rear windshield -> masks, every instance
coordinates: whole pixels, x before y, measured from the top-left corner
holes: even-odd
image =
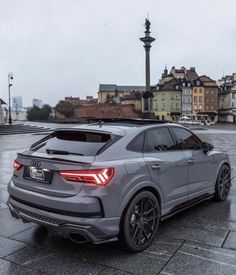
[[[45,138],[38,142],[32,145],[31,150],[36,151],[41,153],[56,154],[65,154],[63,153],[71,154],[75,154],[87,156],[95,156],[102,147],[109,142],[112,138],[110,134],[102,133],[83,132],[79,131],[59,131],[55,132],[47,138]]]

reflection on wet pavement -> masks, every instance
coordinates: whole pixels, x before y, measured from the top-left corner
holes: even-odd
[[[220,203],[209,201],[204,202],[173,217],[161,223],[159,233],[150,248],[144,252],[137,254],[126,253],[117,242],[100,245],[79,245],[63,238],[59,235],[49,232],[46,228],[30,223],[25,224],[12,218],[5,203],[8,197],[7,184],[11,176],[12,162],[16,156],[16,152],[21,152],[26,149],[34,142],[43,136],[39,135],[30,135],[0,136],[0,269],[0,274],[128,274],[132,273],[151,274],[236,274],[236,141],[236,126],[215,126],[209,130],[195,131],[204,140],[213,143],[216,149],[221,149],[229,154],[233,169],[232,174],[233,178],[231,194],[227,201]],[[57,126],[49,125],[52,129]]]

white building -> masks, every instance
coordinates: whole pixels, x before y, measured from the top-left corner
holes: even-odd
[[[42,107],[42,101],[43,100],[39,99],[34,98],[32,101],[32,105],[34,106],[38,106],[36,107],[40,108]]]
[[[0,98],[0,124],[5,124],[5,119],[3,111],[2,105],[6,103]]]
[[[225,122],[236,123],[236,73],[231,74],[233,75],[228,75],[224,77],[219,81],[220,85],[219,100],[219,122]]]
[[[22,110],[23,107],[22,98],[21,96],[16,96],[12,97],[12,110],[15,111]]]

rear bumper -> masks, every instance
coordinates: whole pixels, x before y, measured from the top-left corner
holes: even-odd
[[[78,217],[63,215],[56,213],[50,212],[40,209],[32,207],[16,200],[10,197],[7,204],[13,217],[21,219],[25,222],[32,222],[46,226],[51,228],[61,233],[65,237],[73,239],[72,236],[77,234],[83,236],[85,240],[97,243],[101,242],[105,240],[111,239],[117,236],[119,232],[119,226],[120,218],[86,218]]]

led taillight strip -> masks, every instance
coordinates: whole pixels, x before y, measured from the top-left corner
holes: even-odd
[[[13,168],[14,170],[18,170],[23,166],[15,160],[13,162]]]
[[[110,181],[114,174],[115,169],[113,168],[104,168],[102,169],[98,169],[83,171],[61,171],[59,172],[61,176],[65,179],[69,181],[72,181],[81,182],[94,184],[99,186],[103,186],[107,185],[109,181]]]

